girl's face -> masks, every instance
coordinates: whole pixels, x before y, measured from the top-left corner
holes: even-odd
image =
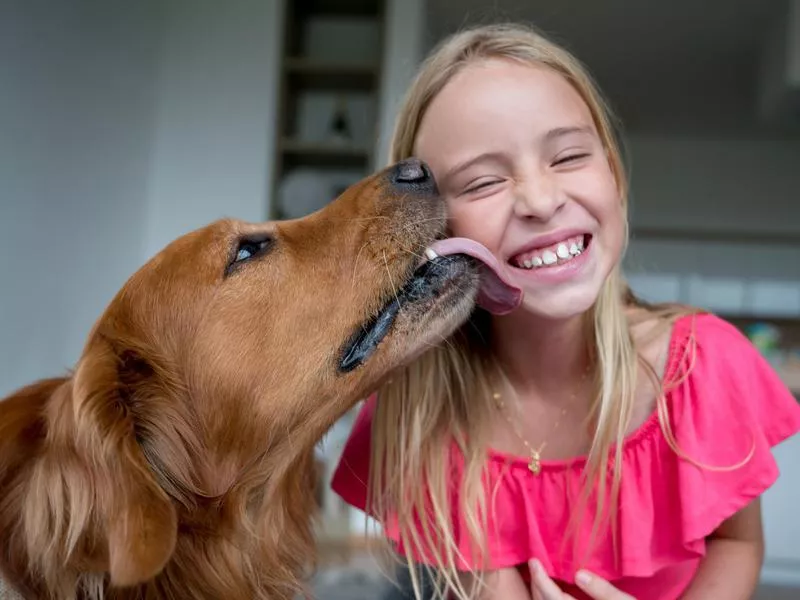
[[[543,318],[562,319],[581,314],[593,305],[604,281],[618,261],[623,248],[625,216],[619,190],[589,110],[574,88],[559,74],[544,67],[534,67],[503,60],[492,60],[464,67],[432,101],[421,123],[414,154],[429,164],[449,209],[452,234],[478,240],[506,264],[515,282],[525,290],[524,309]]]

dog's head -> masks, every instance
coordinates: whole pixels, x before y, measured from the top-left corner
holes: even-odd
[[[384,375],[430,345],[439,342],[468,316],[480,290],[481,273],[490,274],[475,258],[482,256],[464,241],[455,247],[445,238],[445,206],[438,197],[435,183],[424,163],[411,159],[358,182],[324,209],[303,219],[254,224],[221,220],[174,241],[129,280],[94,328],[77,370],[76,384],[84,397],[98,378],[100,356],[129,392],[155,384],[168,386],[172,396],[184,392],[206,435],[214,438],[218,426],[235,432],[240,441],[254,432],[260,446],[272,433],[306,443],[316,441],[320,433],[357,400],[370,392]],[[439,248],[443,255],[430,260],[431,248]]]
[[[467,318],[478,297],[493,310],[509,309],[518,299],[476,256],[491,263],[473,243],[445,239],[445,210],[426,165],[411,159],[362,180],[321,211],[299,220],[256,224],[224,219],[175,240],[129,279],[94,326],[73,377],[39,394],[16,395],[0,407],[16,417],[0,425],[0,436],[18,442],[0,444],[0,483],[11,485],[23,462],[21,450],[40,457],[27,484],[32,495],[46,494],[55,471],[65,483],[63,497],[28,506],[24,534],[30,546],[48,546],[63,560],[77,560],[82,568],[107,571],[113,584],[134,584],[151,578],[163,568],[174,550],[179,521],[196,506],[197,497],[220,498],[252,474],[253,467],[272,461],[284,469],[317,442],[327,428],[393,369],[447,336]],[[53,511],[54,501],[66,507],[69,523],[58,523],[59,514],[35,515],[35,510]]]

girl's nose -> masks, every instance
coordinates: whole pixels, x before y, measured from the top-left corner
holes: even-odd
[[[565,195],[560,188],[546,177],[539,175],[518,185],[515,191],[514,212],[520,218],[547,222],[559,211],[566,201]]]

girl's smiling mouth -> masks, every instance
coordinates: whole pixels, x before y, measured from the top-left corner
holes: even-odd
[[[567,237],[560,241],[539,246],[515,255],[508,261],[512,266],[523,269],[541,269],[560,265],[573,260],[584,252],[588,247],[592,238],[591,234],[580,234]]]
[[[548,239],[540,238],[523,251],[512,256],[507,262],[511,271],[518,279],[521,286],[526,282],[547,285],[557,285],[570,282],[584,273],[594,257],[593,235],[588,233],[577,233],[573,231],[561,236],[548,236]]]

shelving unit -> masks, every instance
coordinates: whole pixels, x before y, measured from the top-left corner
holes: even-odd
[[[287,3],[284,47],[281,61],[280,94],[276,135],[275,184],[270,218],[277,219],[301,216],[333,199],[343,188],[372,171],[376,146],[385,23],[384,0],[296,0]],[[286,192],[287,177],[298,177],[300,173],[307,178],[314,178],[318,189],[330,181],[329,192],[321,192],[326,197],[293,201],[294,192]],[[341,125],[337,135],[335,124]]]
[[[384,47],[385,0],[293,0],[286,3],[277,124],[275,131],[274,183],[269,219],[297,218],[323,206],[334,199],[343,188],[373,171],[377,146]],[[351,511],[330,489],[330,477],[352,419],[350,413],[338,423],[320,444],[317,456],[317,483],[316,496],[320,511],[316,534],[325,562],[348,556],[360,549],[364,538],[353,533]]]

